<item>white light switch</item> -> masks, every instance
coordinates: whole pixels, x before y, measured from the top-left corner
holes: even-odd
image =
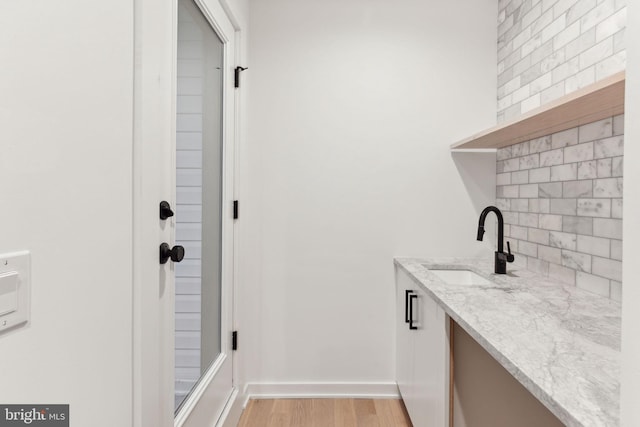
[[[0,274],[0,316],[2,316],[13,312],[17,310],[18,302],[17,294],[18,286],[17,288],[18,280],[18,273],[14,271]]]
[[[30,253],[27,251],[5,254],[0,254],[0,333],[11,328],[27,325],[30,315]]]

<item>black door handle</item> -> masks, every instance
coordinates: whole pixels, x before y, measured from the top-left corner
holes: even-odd
[[[410,322],[409,313],[409,295],[415,291],[411,290],[405,290],[405,323],[409,323]]]
[[[409,298],[409,329],[412,330],[416,330],[419,328],[416,326],[414,326],[413,321],[414,323],[413,316],[413,300],[418,298],[418,295],[410,295]]]
[[[174,217],[174,213],[170,206],[170,204],[166,201],[162,201],[161,203],[160,201],[159,212],[159,216],[161,220],[165,220],[170,217]]]
[[[160,260],[160,264],[165,264],[170,258],[174,262],[179,262],[183,260],[185,254],[185,250],[183,246],[177,245],[172,248],[166,243],[162,243],[160,246],[159,256]]]

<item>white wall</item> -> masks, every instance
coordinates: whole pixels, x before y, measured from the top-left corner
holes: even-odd
[[[640,250],[640,225],[636,219],[640,217],[640,147],[637,142],[640,138],[640,123],[636,120],[629,119],[625,121],[626,139],[624,165],[625,170],[624,207],[624,216],[629,219],[624,224],[624,258],[633,262],[623,262],[623,281],[625,285],[623,293],[622,341],[621,406],[621,424],[625,427],[640,426],[640,408],[637,403],[640,395],[640,341],[640,313],[637,308],[640,303],[640,288],[636,284],[640,275],[640,267],[632,260],[637,260]],[[640,90],[640,4],[631,0],[628,6],[626,89],[625,117],[630,118],[640,117],[640,98],[638,94]]]
[[[242,279],[240,348],[246,356],[246,381],[276,385],[287,382],[330,383],[390,383],[394,381],[394,294],[392,257],[397,256],[453,256],[477,254],[483,245],[475,241],[478,209],[496,200],[491,178],[496,157],[454,160],[448,148],[452,142],[495,123],[496,29],[497,4],[494,0],[441,2],[365,0],[339,1],[289,0],[263,0],[251,2],[248,82],[249,123],[244,158],[248,207],[240,209],[245,239],[240,259]],[[480,162],[488,183],[461,180],[478,172],[465,170]]]
[[[131,228],[132,190],[133,5],[127,0],[99,1],[70,0],[63,2],[34,0],[27,2],[0,2],[0,9],[0,94],[0,139],[1,143],[0,170],[2,205],[0,212],[0,253],[25,249],[32,252],[32,298],[31,323],[28,327],[0,336],[0,403],[70,403],[71,425],[103,427],[131,425],[132,407],[132,233]]]

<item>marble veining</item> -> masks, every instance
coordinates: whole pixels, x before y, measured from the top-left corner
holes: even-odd
[[[549,280],[525,269],[511,268],[508,275],[493,275],[492,260],[395,258],[396,266],[407,272],[439,305],[508,371],[567,426],[619,426],[620,346],[621,306],[618,302]],[[492,281],[489,285],[456,285],[446,284],[428,270],[435,269],[468,269]]]

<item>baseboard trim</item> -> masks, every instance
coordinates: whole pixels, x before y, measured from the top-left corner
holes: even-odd
[[[249,398],[259,399],[274,398],[382,398],[391,399],[400,397],[397,385],[394,381],[393,383],[253,383],[247,384],[245,395]]]

